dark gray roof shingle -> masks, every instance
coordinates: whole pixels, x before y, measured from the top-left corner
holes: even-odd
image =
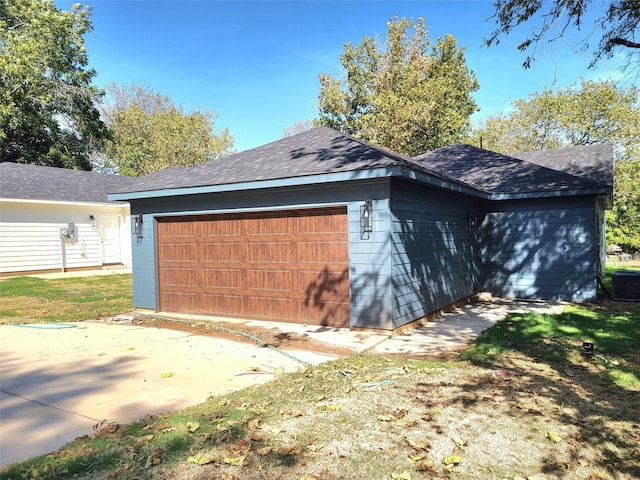
[[[517,153],[512,155],[513,157],[548,168],[591,180],[592,182],[608,186],[613,186],[613,145],[609,143],[569,147],[560,149],[539,150]]]
[[[188,168],[177,167],[161,171],[139,178],[137,182],[129,188],[121,189],[120,193],[219,185],[290,178],[305,176],[364,170],[378,168],[404,166],[425,171],[425,168],[414,164],[402,156],[358,140],[326,127],[319,127],[294,136],[287,137],[271,143],[219,159],[214,160]]]
[[[110,193],[130,193],[235,184],[346,172],[364,171],[379,168],[403,167],[415,171],[419,171],[446,181],[492,194],[530,193],[595,188],[601,185],[579,176],[545,167],[534,163],[461,144],[454,144],[411,159],[351,137],[326,127],[320,127],[249,150],[187,168],[183,167],[174,167],[139,178],[134,182]]]
[[[465,183],[492,194],[509,194],[544,192],[603,187],[602,183],[597,183],[586,178],[547,167],[510,156],[500,154],[464,144],[458,143],[412,158],[412,160],[450,177],[456,178]],[[559,158],[558,151],[546,150],[552,157]]]
[[[107,198],[108,193],[134,183],[136,179],[122,176],[52,167],[2,162],[0,166],[0,198],[12,199],[56,201],[101,203],[109,202]]]

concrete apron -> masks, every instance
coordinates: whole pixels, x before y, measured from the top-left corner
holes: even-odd
[[[83,322],[69,329],[40,329],[0,325],[0,466],[54,451],[80,435],[91,434],[94,426],[102,421],[124,423],[137,420],[147,414],[159,413],[200,403],[209,396],[225,393],[272,380],[276,369],[283,368],[288,372],[304,367],[304,363],[265,347],[210,337],[194,336],[181,332],[136,326]],[[387,334],[282,323],[235,321],[310,337],[321,342],[350,348],[355,352],[370,351],[386,355],[427,358],[452,358],[485,330],[510,313],[534,311],[555,314],[562,312],[564,306],[560,304],[496,300],[461,307],[407,333],[391,337]],[[291,351],[286,353],[312,365],[336,358],[311,352]]]
[[[265,347],[216,338],[197,336],[171,330],[123,325],[82,322],[71,328],[31,328],[0,325],[0,467],[54,451],[78,436],[94,433],[93,426],[105,421],[123,423],[137,420],[147,414],[159,413],[203,402],[207,397],[233,391],[272,380],[276,369],[282,368],[288,373],[304,367],[304,363]],[[334,358],[309,352],[289,352],[297,358],[315,364]]]

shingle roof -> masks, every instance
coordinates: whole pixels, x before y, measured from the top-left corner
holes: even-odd
[[[517,153],[512,156],[529,162],[591,180],[596,183],[608,186],[613,186],[613,145],[609,143],[569,147],[560,149],[539,150]]]
[[[587,178],[555,169],[548,168],[539,164],[481,149],[466,144],[456,143],[413,158],[412,160],[448,176],[459,179],[463,182],[492,194],[510,194],[561,191],[565,190],[602,188],[604,184],[595,182]],[[549,158],[555,158],[557,163],[563,158],[575,158],[566,152],[559,154],[560,150],[545,150]],[[545,155],[541,155],[537,158],[541,159]]]
[[[107,195],[112,191],[122,188],[135,182],[135,178],[76,170],[43,166],[2,162],[0,166],[0,198],[10,199],[102,203],[108,202]]]
[[[249,150],[187,168],[176,167],[161,171],[139,178],[135,184],[112,193],[126,193],[170,189],[209,186],[299,177],[304,176],[367,170],[378,168],[401,166],[416,170],[424,171],[438,177],[443,177],[436,172],[431,171],[425,166],[416,164],[400,155],[356,139],[326,127],[319,127]]]

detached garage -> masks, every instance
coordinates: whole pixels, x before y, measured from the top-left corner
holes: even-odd
[[[392,330],[465,299],[480,290],[519,298],[552,298],[580,301],[595,299],[603,249],[604,209],[611,207],[611,176],[599,174],[595,180],[570,169],[584,161],[605,173],[612,168],[610,144],[553,151],[524,160],[458,144],[409,159],[326,128],[318,128],[260,147],[189,168],[174,167],[142,178],[109,196],[111,200],[131,203],[134,307],[159,311],[302,323],[332,327],[362,327]],[[554,168],[542,164],[551,157],[572,159],[553,163]]]

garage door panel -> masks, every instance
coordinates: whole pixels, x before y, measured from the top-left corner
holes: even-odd
[[[251,314],[252,318],[272,320],[293,320],[295,319],[292,307],[293,302],[290,298],[258,296],[254,297],[250,295],[247,299],[247,309]]]
[[[310,305],[306,302],[302,302],[300,306],[301,318],[304,322],[315,324],[329,324],[337,328],[348,328],[350,325],[349,320],[350,316],[349,307],[341,302],[334,302],[322,301]]]
[[[201,236],[205,238],[218,236],[223,237],[236,237],[242,234],[242,223],[240,219],[233,219],[228,216],[222,216],[217,219],[211,219],[207,221],[202,221],[201,230]]]
[[[230,311],[232,316],[241,315],[244,310],[245,299],[243,297],[236,295],[203,293],[201,296],[202,302],[199,307],[199,312],[204,313],[223,316],[230,315]],[[203,311],[202,304],[206,304],[206,311]]]
[[[197,313],[199,296],[195,293],[175,292],[165,292],[162,296],[163,308],[169,311],[191,313]]]
[[[240,269],[203,269],[203,287],[207,288],[211,287],[229,289],[238,289],[242,288],[243,271]]]
[[[192,287],[198,285],[198,274],[196,269],[178,268],[164,268],[162,271],[166,287],[172,287],[181,286],[183,287],[188,286]]]
[[[313,216],[301,217],[298,219],[298,230],[301,235],[322,234],[322,235],[333,234],[343,235],[347,230],[347,223],[345,215],[334,214],[334,215]]]
[[[250,262],[287,263],[292,263],[292,245],[288,242],[249,242],[246,246],[247,250],[246,261]]]
[[[340,264],[348,262],[348,253],[344,248],[344,242],[331,241],[323,242],[298,242],[298,262],[302,263],[330,265]]]
[[[349,295],[349,289],[348,274],[344,271],[331,271],[327,269],[320,271],[298,271],[299,283],[299,291],[307,293],[328,293],[342,295]]]
[[[197,261],[197,245],[194,243],[189,243],[181,244],[171,243],[162,245],[162,255],[166,262],[179,262],[190,261],[194,262]]]
[[[205,262],[228,263],[241,261],[241,244],[236,241],[231,242],[214,242],[216,243],[207,242],[201,244],[202,261]]]
[[[158,255],[161,309],[168,311],[185,312],[244,318],[302,322],[312,324],[335,326],[349,326],[348,227],[346,207],[317,210],[200,216],[158,219]],[[187,231],[187,225],[195,226],[194,236],[175,237],[178,233]],[[191,270],[195,262],[197,273],[184,273],[182,277],[172,270],[179,269]]]
[[[292,233],[291,228],[291,219],[287,217],[283,217],[271,218],[267,215],[266,218],[250,218],[245,221],[246,235],[250,237],[258,235],[289,235]]]
[[[288,270],[247,270],[247,282],[246,286],[247,290],[267,290],[291,292],[293,288],[293,272]]]

